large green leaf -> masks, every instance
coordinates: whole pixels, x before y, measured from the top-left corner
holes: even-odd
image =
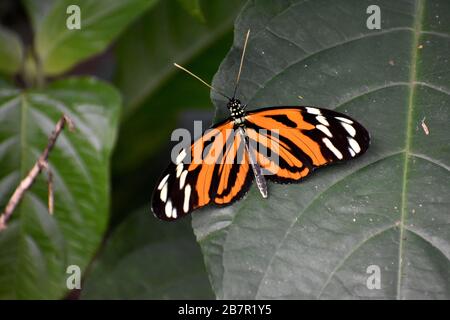
[[[169,224],[159,221],[148,213],[150,209],[146,208],[131,215],[120,225],[106,241],[104,251],[99,255],[83,285],[82,299],[209,299],[213,297],[200,250],[195,241],[188,219],[178,224]]]
[[[131,0],[127,1],[115,0],[68,0],[52,1],[46,0],[41,6],[36,6],[35,2],[28,0],[23,0],[30,14],[36,33],[35,40],[36,50],[42,65],[43,71],[48,74],[57,74],[67,70],[76,64],[92,55],[103,51],[117,35],[121,33],[130,22],[156,2],[156,0]],[[72,30],[67,27],[67,20],[74,12],[66,10],[72,5],[77,5],[80,9],[81,28]]]
[[[22,45],[18,36],[14,33],[0,26],[0,72],[4,72],[10,74],[18,72],[22,64],[23,54],[23,50]]]
[[[448,198],[450,191],[450,146],[449,142],[450,102],[450,3],[446,1],[376,1],[381,9],[381,30],[366,29],[366,9],[373,1],[351,0],[318,0],[314,1],[252,1],[246,6],[236,24],[234,45],[215,77],[214,86],[231,92],[239,61],[244,35],[248,28],[252,30],[238,96],[252,109],[270,105],[315,105],[348,113],[365,125],[372,135],[372,144],[367,154],[357,160],[319,170],[303,183],[291,185],[269,185],[269,200],[263,200],[253,186],[246,199],[224,209],[206,209],[193,215],[193,226],[204,255],[217,298],[376,298],[389,299],[426,298],[450,298],[450,212]],[[379,266],[381,273],[381,288],[369,290],[366,285],[369,275],[366,270],[371,265]],[[219,118],[225,115],[224,101],[216,99]],[[423,118],[430,135],[422,129]]]
[[[49,163],[54,176],[55,208],[53,216],[48,214],[46,173],[41,174],[15,211],[6,230],[0,232],[0,298],[61,298],[66,292],[66,268],[70,265],[77,265],[83,270],[95,252],[100,242],[108,220],[109,196],[109,158],[115,140],[117,123],[119,116],[120,98],[116,90],[106,84],[90,78],[73,79],[55,82],[46,89],[21,91],[13,89],[0,89],[0,207],[3,208],[20,180],[27,174],[46,146],[48,137],[63,113],[69,116],[76,125],[76,132],[63,131],[50,155]]]

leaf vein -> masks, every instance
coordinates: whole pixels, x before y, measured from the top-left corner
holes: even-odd
[[[405,229],[410,232],[414,234],[430,245],[438,251],[444,256],[445,256],[448,261],[450,261],[450,254],[448,253],[447,253],[437,245],[430,240],[426,238],[426,236],[421,234],[420,231],[410,226],[405,226]]]
[[[408,27],[397,27],[395,28],[388,29],[375,33],[365,34],[350,38],[349,38],[344,41],[338,42],[328,47],[326,47],[307,55],[300,58],[287,65],[284,69],[278,72],[272,77],[264,83],[261,87],[266,87],[268,83],[272,82],[275,78],[281,75],[294,66],[305,61],[306,60],[318,54],[325,52],[329,50],[334,49],[347,44],[361,40],[372,37],[376,37],[387,34],[399,31],[411,31],[412,29]],[[258,94],[260,90],[258,90],[253,94],[253,98]]]
[[[366,243],[370,240],[381,234],[394,228],[396,226],[394,225],[388,225],[376,231],[367,237],[365,238],[350,250],[350,252],[346,255],[344,257],[336,266],[332,271],[327,279],[324,283],[319,292],[317,296],[317,299],[319,299],[328,285],[331,281],[333,277],[347,260],[360,248]]]
[[[429,156],[421,154],[413,153],[410,152],[409,155],[414,157],[422,159],[432,163],[448,171],[450,171],[450,167],[443,163]]]
[[[407,118],[406,137],[406,143],[404,161],[403,179],[401,197],[401,206],[399,242],[397,283],[397,294],[396,296],[398,300],[401,298],[402,274],[404,238],[404,227],[407,211],[406,207],[407,203],[406,197],[407,191],[407,181],[411,140],[413,110],[414,106],[415,85],[417,74],[417,61],[418,47],[421,30],[421,22],[423,14],[423,1],[421,0],[416,1],[416,15],[414,27],[412,51],[411,56],[410,87]]]
[[[361,170],[367,167],[379,162],[398,155],[404,153],[403,149],[402,151],[396,152],[382,157],[364,165],[352,172],[331,184],[318,194],[306,205],[304,209],[302,209],[298,215],[296,215],[291,224],[287,229],[283,237],[280,241],[279,244],[273,253],[257,287],[257,290],[255,295],[255,299],[256,299],[262,286],[264,280],[268,273],[270,267],[274,261],[275,257],[281,248],[284,244],[288,236],[291,232],[294,226],[300,218],[320,197],[322,195],[334,186]]]

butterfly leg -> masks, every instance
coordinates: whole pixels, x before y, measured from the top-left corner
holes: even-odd
[[[267,198],[268,196],[267,184],[266,180],[258,163],[257,163],[255,155],[253,151],[250,146],[249,139],[243,127],[239,127],[238,130],[239,133],[245,142],[245,149],[249,157],[250,167],[251,165],[255,178],[256,184],[263,198]]]

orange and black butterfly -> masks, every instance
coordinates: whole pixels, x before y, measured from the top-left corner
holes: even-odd
[[[246,107],[235,96],[249,33],[247,35],[233,97],[229,97],[227,106],[231,114],[230,118],[214,125],[188,147],[183,148],[164,172],[153,193],[152,210],[157,217],[163,220],[173,221],[187,215],[194,210],[212,203],[221,206],[229,205],[243,197],[248,191],[254,179],[263,199],[268,197],[267,180],[280,183],[291,183],[300,181],[309,175],[317,168],[339,161],[352,159],[361,155],[368,149],[370,138],[368,131],[358,122],[346,115],[334,111],[313,107],[297,106],[270,107],[246,112]],[[213,89],[202,80],[185,69],[177,65]]]

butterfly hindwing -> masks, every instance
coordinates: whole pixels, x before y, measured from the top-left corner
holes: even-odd
[[[249,137],[257,142],[258,156],[258,161],[261,167],[266,169],[266,178],[278,182],[293,182],[298,181],[310,174],[314,169],[334,162],[356,158],[367,150],[370,140],[370,136],[366,129],[353,119],[343,114],[330,110],[311,107],[272,107],[248,112],[245,123]],[[277,153],[278,163],[273,163],[258,150],[263,150],[268,144],[271,151]]]
[[[188,214],[194,210],[213,202],[218,205],[227,205],[242,198],[250,187],[253,179],[249,165],[247,156],[243,150],[244,146],[242,137],[233,129],[234,123],[228,120],[214,126],[208,130],[188,147],[181,150],[174,161],[170,164],[161,177],[153,194],[152,205],[152,210],[157,217],[163,220],[173,221]]]

